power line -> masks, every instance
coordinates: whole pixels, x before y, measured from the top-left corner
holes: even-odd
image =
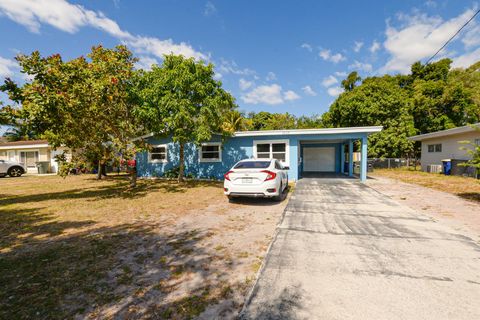
[[[480,9],[476,11],[476,13],[459,29],[444,45],[431,57],[430,57],[426,63],[426,65],[430,63],[430,61],[434,59],[436,55],[444,49],[462,30],[464,28],[480,13]]]

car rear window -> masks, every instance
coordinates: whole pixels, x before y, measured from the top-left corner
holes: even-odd
[[[264,169],[269,167],[270,165],[270,161],[247,161],[243,162],[239,162],[234,168],[235,169]]]

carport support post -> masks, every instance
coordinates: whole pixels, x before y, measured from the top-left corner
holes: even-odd
[[[362,137],[361,144],[361,159],[360,178],[361,182],[365,182],[367,178],[367,141],[368,143],[367,137]]]
[[[340,146],[341,146],[341,153],[340,157],[341,155],[340,162],[341,162],[340,171],[342,174],[345,173],[344,167],[345,163],[345,144],[342,143]]]
[[[349,140],[349,157],[348,162],[349,160],[349,167],[348,174],[351,178],[353,175],[353,141],[351,140]]]

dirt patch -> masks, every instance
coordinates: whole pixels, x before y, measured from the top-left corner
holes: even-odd
[[[370,175],[374,177],[383,177],[395,179],[403,182],[415,184],[422,186],[449,193],[454,194],[464,199],[480,203],[480,180],[467,177],[457,176],[448,176],[441,174],[435,174],[404,168],[400,168],[396,169],[377,169]]]
[[[53,319],[76,318],[120,318],[137,319],[160,318],[190,319],[235,318],[254,279],[287,201],[277,203],[260,199],[229,203],[222,191],[222,184],[214,182],[192,182],[180,185],[173,181],[141,180],[137,189],[133,191],[128,189],[128,182],[119,177],[97,182],[90,176],[69,177],[65,180],[56,176],[1,179],[0,205],[0,318],[44,318]]]
[[[381,176],[377,174],[367,181],[368,185],[378,191],[404,204],[417,211],[425,214],[435,219],[442,220],[448,223],[458,230],[463,230],[466,232],[473,233],[473,238],[480,239],[480,204],[474,201],[468,201],[456,195],[411,183],[407,183],[394,179]]]

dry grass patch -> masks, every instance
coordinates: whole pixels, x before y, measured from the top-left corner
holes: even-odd
[[[480,202],[480,181],[476,179],[466,177],[454,176],[446,176],[442,174],[434,174],[418,171],[409,170],[404,168],[400,168],[398,169],[376,169],[371,175],[372,177],[379,176],[395,179],[408,183],[415,184],[434,189],[454,194],[465,199],[477,202]]]
[[[138,188],[130,190],[125,177],[112,177],[98,182],[90,175],[63,178],[57,176],[9,178],[1,179],[0,204],[0,318],[15,319],[116,318],[162,318],[191,319],[205,312],[213,317],[233,318],[240,307],[248,287],[246,280],[252,278],[252,258],[266,253],[259,250],[258,241],[265,247],[285,204],[278,204],[266,202],[230,204],[223,195],[221,182],[190,182],[179,184],[173,181],[151,180],[140,180]],[[241,231],[231,232],[239,223],[240,218],[246,224],[245,235]]]

